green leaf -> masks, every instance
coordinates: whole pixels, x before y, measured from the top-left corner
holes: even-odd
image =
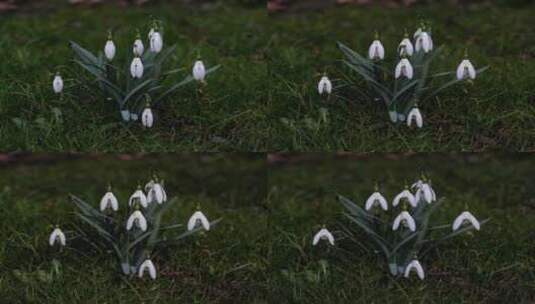
[[[122,102],[121,107],[123,107],[128,101],[131,97],[140,91],[146,86],[152,82],[156,80],[153,79],[148,79],[137,86],[128,93]]]
[[[386,244],[386,240],[385,240],[371,229],[350,215],[346,213],[343,214],[349,219],[355,223],[365,231],[376,243],[383,251],[386,257],[390,255],[390,251],[388,249]]]

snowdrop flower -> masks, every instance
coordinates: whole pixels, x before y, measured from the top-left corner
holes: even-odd
[[[135,226],[141,230],[143,232],[147,230],[147,222],[145,218],[142,213],[138,210],[135,210],[130,216],[127,221],[126,228],[129,232],[131,230],[133,226]]]
[[[100,204],[100,211],[102,212],[109,208],[110,208],[114,211],[118,211],[118,201],[115,195],[112,193],[110,187],[107,192],[105,194],[101,199]]]
[[[104,49],[105,57],[110,61],[112,61],[116,53],[116,48],[114,43],[112,39],[112,35],[111,32],[110,32],[106,43]]]
[[[139,203],[143,208],[147,208],[148,205],[147,198],[139,186],[138,187],[138,188],[131,196],[128,203],[130,207],[132,207],[134,203]]]
[[[417,207],[417,203],[413,194],[407,189],[405,189],[397,195],[395,197],[392,204],[395,208],[403,198],[404,199],[413,207]]]
[[[155,267],[153,263],[150,259],[147,259],[140,265],[138,273],[138,277],[141,278],[143,277],[145,271],[148,270],[150,276],[153,280],[156,279],[156,271]]]
[[[160,33],[156,30],[151,30],[152,32],[152,34],[149,33],[150,45],[150,51],[155,53],[159,53],[162,50],[163,46],[163,40]]]
[[[397,65],[395,69],[395,78],[397,79],[402,76],[406,77],[408,79],[412,79],[413,77],[413,68],[409,60],[405,58],[402,58]]]
[[[139,57],[135,57],[132,62],[130,68],[131,76],[134,78],[142,78],[144,70],[144,67],[142,62],[140,58]]]
[[[58,241],[61,246],[65,246],[66,244],[66,238],[64,234],[61,229],[57,226],[56,227],[50,235],[49,240],[49,245],[52,246]]]
[[[464,59],[458,66],[456,73],[457,79],[459,80],[470,79],[474,80],[476,77],[476,71],[470,60],[466,59]]]
[[[417,36],[415,44],[415,50],[418,52],[422,50],[426,53],[430,52],[433,48],[433,43],[431,37],[427,32],[423,31]]]
[[[369,48],[369,50],[368,55],[370,60],[380,60],[384,59],[385,52],[384,48],[382,44],[378,38],[378,34],[376,34],[376,38],[372,43]]]
[[[143,55],[144,51],[144,46],[139,34],[138,32],[136,40],[134,41],[133,48],[133,52],[134,56],[138,56],[139,57]]]
[[[475,229],[479,231],[480,229],[480,224],[478,220],[469,212],[468,211],[464,211],[455,219],[452,226],[452,230],[455,231],[459,229],[465,222],[469,222]]]
[[[318,84],[318,93],[321,95],[325,94],[323,93],[330,94],[331,94],[332,90],[332,84],[328,77],[325,74],[320,80]]]
[[[327,240],[330,244],[334,246],[334,238],[332,234],[325,228],[323,228],[318,232],[316,233],[313,239],[313,243],[312,241],[313,246],[316,246],[320,240]]]
[[[154,181],[148,192],[147,198],[149,203],[155,202],[159,204],[163,204],[162,203],[167,201],[167,197],[165,191],[163,187],[160,183]]]
[[[414,220],[412,216],[406,211],[402,211],[395,219],[393,223],[392,229],[395,231],[399,229],[400,224],[402,224],[410,229],[413,233],[416,229],[416,225]]]
[[[199,82],[204,82],[204,79],[206,74],[205,67],[202,61],[201,60],[197,60],[194,64],[193,68],[192,69],[192,73],[195,80]]]
[[[64,83],[62,78],[60,74],[58,73],[57,73],[54,78],[53,83],[53,88],[54,92],[58,94],[62,92],[63,91]]]
[[[200,225],[207,231],[211,230],[210,229],[210,224],[208,220],[204,214],[200,211],[196,211],[190,218],[187,225],[188,231],[190,231],[196,228]]]
[[[407,126],[409,126],[409,128],[412,124],[412,121],[415,120],[416,125],[419,129],[420,128],[423,126],[423,119],[421,114],[417,106],[415,106],[409,113],[407,117]]]
[[[423,280],[425,277],[424,271],[421,265],[418,260],[413,260],[406,266],[405,270],[404,275],[405,278],[409,278],[409,276],[412,270],[414,269],[421,280]]]
[[[141,121],[142,119],[142,125],[147,128],[151,128],[153,125],[154,120],[152,111],[149,105],[148,104],[142,113]]]
[[[386,200],[380,193],[376,191],[367,199],[365,206],[365,210],[367,211],[371,209],[373,207],[377,205],[381,205],[380,206],[384,211],[388,210],[388,205]]]
[[[414,188],[418,189],[416,190],[415,199],[417,203],[423,198],[425,202],[430,203],[437,200],[436,199],[436,195],[430,184],[426,182],[420,181],[416,182],[418,183],[413,184],[413,188]]]
[[[414,52],[414,47],[410,39],[406,35],[405,37],[398,46],[399,54],[401,57],[406,56],[412,56]]]

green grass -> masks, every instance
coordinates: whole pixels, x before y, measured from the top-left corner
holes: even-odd
[[[34,164],[22,164],[1,168],[1,184],[0,203],[3,211],[0,215],[0,294],[2,303],[198,303],[252,303],[266,297],[265,279],[266,265],[261,239],[265,239],[266,213],[262,208],[266,195],[266,169],[263,155],[251,154],[219,155],[207,154],[185,154],[180,156],[164,155],[150,155],[123,161],[117,156],[80,157],[70,160],[62,160],[56,156]],[[224,218],[209,233],[188,238],[179,245],[160,252],[154,259],[159,272],[159,278],[155,281],[134,279],[128,280],[121,275],[113,254],[92,248],[74,240],[68,240],[69,245],[61,254],[47,245],[51,224],[59,223],[66,232],[81,224],[73,213],[76,207],[67,201],[67,193],[75,194],[96,206],[110,180],[122,207],[139,181],[145,181],[154,169],[165,179],[169,198],[178,197],[178,204],[169,212],[167,220],[185,224],[199,202],[209,219]],[[59,273],[46,280],[46,274],[53,272],[53,259],[59,260]]]
[[[310,154],[298,162],[270,167],[268,203],[272,211],[269,223],[272,238],[268,260],[273,273],[268,277],[273,303],[408,303],[429,302],[452,303],[532,303],[535,286],[534,257],[535,206],[533,200],[535,196],[533,175],[534,159],[528,155],[493,156],[489,155],[384,155],[339,157]],[[439,223],[449,223],[467,206],[478,219],[491,218],[481,231],[459,237],[437,248],[421,259],[427,273],[426,279],[396,280],[390,276],[382,258],[367,247],[366,238],[362,235],[362,246],[356,246],[339,239],[335,248],[311,247],[312,238],[323,223],[339,236],[340,225],[348,225],[341,214],[344,208],[335,200],[335,194],[339,193],[362,205],[373,190],[375,181],[379,182],[388,201],[403,188],[404,183],[418,178],[421,170],[425,170],[431,177],[438,196],[446,198],[444,206],[431,218]]]
[[[271,115],[269,146],[272,150],[297,151],[337,151],[341,150],[374,152],[391,151],[466,151],[499,150],[520,151],[535,149],[535,105],[533,101],[535,77],[534,46],[535,37],[530,29],[534,27],[533,6],[516,9],[485,5],[466,7],[435,5],[410,8],[388,9],[373,7],[366,8],[349,6],[331,8],[321,11],[300,11],[274,16],[271,23],[273,32],[269,57],[269,77],[274,83],[269,104]],[[464,50],[468,48],[471,60],[477,67],[490,66],[489,70],[480,75],[473,86],[456,86],[420,105],[424,118],[424,128],[416,131],[390,124],[384,105],[360,97],[354,90],[342,89],[335,90],[336,97],[330,102],[323,102],[317,93],[317,85],[322,73],[326,71],[336,86],[342,86],[342,80],[351,75],[358,80],[340,61],[343,57],[335,44],[338,40],[365,55],[376,31],[380,31],[388,60],[394,68],[393,53],[403,36],[404,28],[413,33],[422,17],[432,23],[435,46],[445,45],[445,51],[435,66],[436,71],[454,71],[463,57]],[[328,122],[320,122],[320,107],[328,110]],[[356,83],[364,88],[365,84],[360,80]]]
[[[3,60],[0,76],[0,116],[7,118],[0,128],[0,148],[4,151],[22,150],[43,151],[226,151],[266,151],[266,106],[263,100],[270,94],[265,82],[268,68],[263,57],[269,40],[266,35],[269,19],[263,7],[215,4],[210,6],[183,6],[176,4],[163,4],[124,8],[110,5],[87,9],[71,7],[57,1],[48,3],[42,10],[18,12],[0,20],[0,25],[5,34],[0,39],[0,56]],[[207,66],[222,65],[221,69],[208,77],[204,100],[200,103],[196,96],[196,87],[194,83],[180,90],[156,109],[156,124],[152,130],[143,130],[139,124],[128,125],[122,124],[115,103],[109,102],[90,86],[91,78],[72,62],[73,56],[67,41],[72,40],[95,52],[103,49],[109,28],[114,30],[118,56],[124,54],[126,47],[129,53],[137,28],[145,31],[152,15],[165,23],[165,41],[167,45],[178,44],[176,52],[169,61],[169,69],[186,68],[176,79],[176,83],[189,73],[199,50]],[[65,80],[65,97],[62,101],[52,91],[51,85],[54,73],[61,70]]]

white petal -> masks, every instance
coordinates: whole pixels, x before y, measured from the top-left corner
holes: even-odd
[[[148,269],[150,277],[154,280],[155,278],[156,280],[156,270],[154,265],[152,261],[150,260],[146,260],[140,265],[138,273],[139,278],[142,278],[146,269],[147,271]]]
[[[413,268],[416,270],[418,276],[422,281],[425,277],[425,275],[423,269],[421,265],[418,260],[412,260],[407,266],[405,270],[404,277],[407,278],[408,278]]]
[[[327,239],[330,244],[333,245],[334,245],[334,238],[330,232],[325,228],[323,228],[318,232],[317,232],[313,239],[313,246],[317,245],[319,241],[323,239]]]
[[[134,202],[138,201],[137,202],[144,208],[147,208],[147,199],[144,193],[139,189],[133,193],[129,199],[129,206],[132,206]]]
[[[409,113],[408,117],[407,118],[407,126],[411,126],[413,118],[415,121],[416,119],[416,124],[418,128],[421,128],[423,124],[423,122],[421,114],[418,108],[413,108]]]
[[[150,128],[153,126],[153,122],[154,120],[152,110],[149,108],[145,108],[145,109],[142,114],[142,125],[145,127]]]
[[[478,220],[469,212],[468,211],[464,211],[455,219],[453,224],[452,226],[452,230],[455,231],[459,229],[462,224],[466,221],[470,222],[470,223],[475,229],[479,231],[480,229],[480,224]]]
[[[133,45],[133,52],[135,56],[142,56],[142,55],[144,52],[144,47],[143,43],[140,39],[136,39]]]
[[[416,206],[415,199],[414,195],[409,191],[408,190],[404,190],[395,197],[393,201],[393,206],[397,206],[399,203],[401,199],[406,199],[409,203],[410,205],[414,207]]]
[[[198,224],[199,220],[206,231],[210,230],[210,224],[208,220],[204,214],[200,211],[196,211],[190,218],[188,222],[188,231],[190,231],[196,228]]]
[[[63,89],[63,81],[61,77],[62,76],[56,75],[53,81],[53,89],[55,93],[61,93]]]
[[[114,57],[116,52],[116,50],[114,42],[112,40],[108,40],[105,46],[104,51],[106,58],[111,61]]]
[[[118,209],[118,203],[117,199],[113,193],[112,192],[108,192],[101,198],[100,205],[100,210],[101,212],[111,207],[113,211],[117,211]]]
[[[198,81],[204,81],[205,75],[205,68],[203,62],[198,60],[198,61],[195,62],[192,72],[194,79]]]

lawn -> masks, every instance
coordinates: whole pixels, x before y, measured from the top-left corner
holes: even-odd
[[[535,104],[534,100],[535,62],[533,5],[516,8],[497,6],[488,3],[465,6],[437,5],[419,5],[409,8],[387,9],[379,7],[331,6],[317,10],[319,1],[302,1],[288,12],[273,15],[271,25],[273,32],[269,57],[269,76],[273,84],[269,106],[270,112],[269,147],[276,151],[337,151],[341,150],[374,152],[393,151],[486,151],[490,150],[531,151],[535,150]],[[394,69],[393,54],[406,29],[412,34],[422,19],[431,22],[435,46],[445,45],[444,53],[433,64],[436,72],[453,71],[463,58],[464,50],[468,49],[471,61],[479,68],[489,65],[490,69],[478,76],[474,85],[453,87],[419,105],[424,117],[424,129],[416,130],[390,124],[384,104],[364,99],[353,89],[343,88],[343,80],[349,77],[359,79],[358,75],[345,67],[341,61],[344,57],[335,44],[338,40],[365,55],[377,29],[386,50],[386,59]],[[334,82],[336,96],[328,102],[322,101],[317,92],[317,84],[324,71]],[[322,120],[321,109],[327,110],[327,122]],[[365,82],[357,80],[360,89],[365,88]]]
[[[0,204],[3,210],[0,216],[0,296],[2,303],[250,303],[266,298],[265,277],[267,264],[263,248],[267,216],[264,207],[266,192],[266,173],[264,156],[255,154],[215,155],[211,154],[184,154],[180,156],[167,155],[66,157],[59,155],[32,155],[29,161],[11,164],[0,168],[2,189],[0,195]],[[95,249],[83,242],[68,239],[68,247],[61,253],[48,247],[48,236],[52,229],[50,225],[58,223],[67,232],[72,232],[75,227],[84,227],[76,218],[74,205],[67,200],[67,194],[72,193],[90,202],[96,207],[110,181],[122,209],[138,183],[150,177],[152,171],[165,178],[168,197],[178,197],[178,202],[165,219],[185,224],[199,202],[206,216],[212,220],[223,218],[209,233],[189,237],[179,246],[170,247],[153,258],[158,269],[157,281],[124,278],[121,274],[119,268],[111,253]],[[53,259],[59,260],[59,266],[54,266]]]
[[[41,3],[40,9],[24,8],[0,19],[3,34],[0,40],[0,55],[3,59],[0,75],[0,116],[6,118],[0,127],[0,151],[22,150],[41,151],[215,151],[259,151],[267,149],[267,122],[264,118],[267,111],[265,100],[269,94],[269,86],[265,85],[267,70],[265,53],[270,39],[266,32],[270,22],[263,5],[228,3],[208,3],[201,5],[184,5],[168,3],[125,8],[113,5],[104,5],[93,7],[73,7],[60,0]],[[174,81],[178,82],[188,75],[199,51],[207,67],[222,65],[217,72],[208,76],[203,100],[198,100],[194,83],[184,87],[155,108],[156,122],[152,129],[144,130],[140,123],[122,124],[116,103],[107,101],[92,84],[93,79],[73,62],[74,56],[67,43],[72,40],[95,53],[104,48],[109,28],[114,31],[118,59],[130,50],[138,28],[145,38],[152,17],[160,19],[165,26],[164,45],[177,44],[177,49],[171,56],[166,70],[183,68]],[[57,70],[62,72],[65,82],[65,97],[61,99],[52,92],[52,79]]]
[[[535,278],[534,264],[535,198],[533,169],[535,165],[533,158],[526,155],[455,154],[413,155],[390,154],[333,156],[310,154],[306,155],[291,155],[288,161],[271,166],[269,176],[269,205],[272,211],[268,220],[272,239],[268,259],[272,272],[268,279],[272,303],[415,303],[426,302],[449,303],[530,303],[534,302]],[[388,201],[402,189],[404,183],[417,179],[423,169],[432,179],[437,195],[446,199],[445,206],[431,218],[440,223],[448,223],[468,205],[470,211],[481,220],[487,218],[491,219],[480,231],[458,237],[432,251],[422,259],[427,275],[424,281],[391,278],[381,257],[365,247],[352,246],[345,240],[337,239],[335,249],[327,246],[312,247],[312,236],[325,224],[335,235],[340,235],[341,225],[349,224],[342,215],[343,208],[335,199],[335,194],[341,194],[362,205],[373,190],[374,182],[379,182]],[[369,244],[362,234],[362,245]]]

